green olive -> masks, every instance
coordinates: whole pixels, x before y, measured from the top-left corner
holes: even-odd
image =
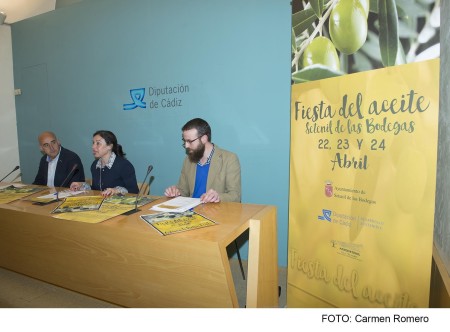
[[[366,14],[366,18],[367,18],[369,13],[370,7],[370,0],[359,0],[360,3],[364,10]]]
[[[367,37],[367,18],[365,10],[361,4],[360,0],[340,0],[332,10],[329,21],[329,30],[331,39],[336,48],[341,52],[345,54],[353,54],[363,45]]]
[[[302,58],[302,64],[303,68],[315,64],[321,64],[330,68],[334,70],[340,70],[340,64],[338,55],[335,47],[331,41],[325,37],[321,36],[313,39],[307,47],[304,52]]]

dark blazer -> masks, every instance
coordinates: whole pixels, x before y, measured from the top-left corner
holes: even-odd
[[[138,187],[134,167],[131,162],[124,158],[116,155],[116,157],[112,166],[110,170],[107,166],[100,168],[96,168],[97,160],[96,160],[91,164],[92,182],[91,188],[94,190],[104,190],[108,188],[114,188],[118,186],[123,187],[127,189],[129,193],[133,193],[137,194],[139,190]]]
[[[69,174],[75,164],[78,165],[72,175],[68,178],[64,184],[64,187],[70,187],[71,182],[84,182],[85,178],[83,166],[81,160],[77,154],[61,146],[61,149],[55,173],[55,177],[54,182],[55,187],[60,187],[63,183],[63,182]],[[43,155],[40,161],[38,172],[33,183],[33,184],[38,185],[47,185],[48,172],[48,168],[47,155]]]

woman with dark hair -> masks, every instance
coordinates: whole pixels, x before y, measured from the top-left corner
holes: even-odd
[[[99,130],[93,134],[93,140],[92,151],[95,159],[91,166],[92,182],[91,187],[86,183],[74,182],[70,185],[71,190],[87,190],[92,189],[101,191],[103,196],[109,196],[119,194],[133,193],[137,194],[139,190],[133,165],[127,160],[120,144],[117,143],[117,138],[111,131]]]

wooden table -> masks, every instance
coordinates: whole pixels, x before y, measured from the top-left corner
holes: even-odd
[[[0,204],[0,266],[7,269],[100,299],[126,307],[161,307],[165,308],[188,307],[239,307],[229,263],[226,247],[245,231],[249,229],[249,242],[246,307],[278,307],[278,279],[276,217],[275,206],[232,203],[213,203],[197,206],[196,211],[216,221],[218,225],[166,236],[162,236],[140,219],[140,215],[149,213],[149,206],[161,202],[161,199],[142,207],[140,211],[129,216],[119,216],[96,224],[56,219],[49,214],[58,203],[38,207],[23,199],[7,204]],[[49,192],[44,191],[34,195],[40,196]]]

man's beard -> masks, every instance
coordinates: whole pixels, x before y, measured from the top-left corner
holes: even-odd
[[[200,161],[204,154],[205,150],[205,144],[200,143],[202,144],[196,149],[189,149],[187,148],[185,149],[190,161],[194,163],[198,163]]]

